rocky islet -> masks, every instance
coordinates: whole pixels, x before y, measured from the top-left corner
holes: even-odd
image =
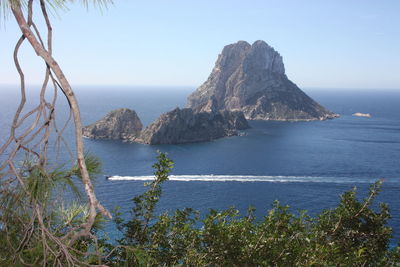
[[[233,136],[238,135],[239,131],[250,127],[242,112],[223,111],[211,112],[195,112],[191,109],[186,108],[182,109],[177,108],[169,112],[164,113],[155,121],[143,130],[139,119],[136,115],[135,111],[127,109],[120,109],[112,111],[103,118],[95,123],[83,128],[83,136],[96,139],[118,139],[126,141],[147,144],[171,144],[188,143],[209,141],[228,136]]]
[[[96,139],[133,140],[141,133],[143,126],[140,119],[135,111],[125,108],[121,108],[109,112],[105,117],[94,123],[83,128],[82,132],[85,137]]]

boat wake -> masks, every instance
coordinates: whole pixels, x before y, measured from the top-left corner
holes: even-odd
[[[291,182],[322,183],[373,183],[378,179],[366,178],[335,177],[311,176],[269,176],[239,175],[170,175],[169,178],[170,181],[193,182],[193,181],[204,182],[280,182],[284,183]],[[107,179],[111,181],[150,181],[154,179],[154,176],[119,176],[108,176]]]

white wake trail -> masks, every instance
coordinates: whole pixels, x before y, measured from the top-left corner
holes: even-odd
[[[191,182],[195,181],[204,182],[304,182],[327,183],[373,183],[378,179],[339,177],[308,176],[275,176],[253,175],[170,175],[169,178],[170,181],[174,181]],[[149,181],[154,180],[154,176],[120,176],[116,175],[107,177],[108,180],[113,181]]]

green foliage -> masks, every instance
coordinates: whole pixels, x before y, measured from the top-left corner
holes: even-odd
[[[389,249],[391,230],[386,221],[390,218],[388,207],[382,203],[378,210],[372,207],[373,201],[380,190],[382,182],[379,181],[372,185],[366,198],[360,202],[357,198],[355,189],[344,193],[339,204],[336,208],[324,211],[314,218],[307,215],[305,210],[293,215],[288,206],[282,206],[276,201],[263,219],[257,220],[254,215],[254,208],[250,208],[245,216],[240,215],[238,210],[232,208],[222,211],[212,210],[201,219],[199,213],[191,209],[177,210],[171,215],[167,213],[158,216],[154,215],[154,209],[162,193],[161,184],[166,181],[173,162],[167,158],[165,154],[159,153],[159,162],[155,164],[155,180],[147,185],[149,189],[141,195],[133,198],[132,218],[125,223],[119,213],[114,219],[123,236],[108,260],[110,265],[119,266],[174,266],[178,265],[193,266],[355,266],[398,266],[400,262],[400,248]]]
[[[203,216],[189,208],[159,215],[155,214],[156,206],[162,195],[162,183],[166,181],[174,164],[164,153],[158,153],[158,161],[153,165],[155,180],[145,184],[148,188],[146,192],[132,199],[134,205],[131,211],[131,218],[125,222],[117,211],[114,220],[123,237],[117,241],[117,245],[109,243],[101,232],[104,221],[101,216],[97,217],[90,236],[82,237],[70,247],[66,243],[64,247],[45,234],[40,226],[40,219],[44,222],[47,230],[55,237],[62,237],[70,230],[85,222],[89,213],[87,207],[76,201],[66,204],[55,200],[54,193],[58,187],[66,187],[80,180],[76,167],[69,169],[61,168],[50,171],[40,167],[29,161],[24,162],[20,171],[26,185],[24,190],[5,190],[0,197],[0,266],[18,266],[28,264],[35,265],[54,264],[63,265],[66,259],[61,257],[57,258],[58,252],[67,247],[72,258],[83,265],[136,266],[313,266],[400,266],[400,247],[389,248],[391,229],[386,225],[390,215],[387,205],[381,203],[379,207],[373,203],[380,190],[382,181],[372,184],[366,198],[359,200],[354,189],[343,194],[337,207],[321,212],[317,217],[310,217],[304,210],[297,213],[291,212],[288,206],[282,206],[277,200],[263,218],[255,218],[255,208],[249,208],[246,215],[241,215],[237,209],[233,208],[221,211],[211,210]],[[99,173],[100,161],[87,155],[87,168],[95,173]],[[36,207],[43,209],[42,220],[31,210]]]
[[[51,170],[50,167],[45,168],[30,160],[24,160],[19,169],[20,178],[24,185],[16,184],[0,184],[2,191],[0,198],[0,266],[19,266],[29,264],[36,265],[64,265],[67,261],[61,252],[66,249],[75,262],[91,262],[96,263],[101,259],[92,252],[100,249],[106,243],[100,238],[94,238],[82,237],[70,247],[66,238],[64,242],[62,237],[66,236],[70,231],[86,222],[89,215],[88,207],[77,199],[69,203],[64,202],[58,194],[60,190],[69,189],[78,193],[76,182],[80,180],[74,166],[72,169],[58,168]],[[90,175],[94,177],[100,170],[99,160],[87,154],[86,159],[91,171]],[[95,224],[91,231],[93,236],[97,235],[105,220],[99,215],[95,220]]]
[[[368,196],[361,202],[356,199],[356,191],[354,190],[344,193],[341,197],[341,201],[337,208],[323,212],[318,218],[317,222],[314,226],[315,240],[318,241],[318,247],[321,257],[328,259],[333,263],[346,263],[351,259],[356,265],[362,265],[374,263],[373,265],[380,265],[383,258],[384,260],[388,247],[388,242],[391,237],[391,229],[385,225],[390,217],[388,206],[384,204],[380,204],[379,212],[375,212],[371,207],[372,202],[380,190],[382,182],[378,181],[370,187]]]
[[[149,189],[141,195],[137,196],[132,199],[135,205],[131,212],[133,219],[125,223],[123,221],[120,213],[116,213],[114,220],[117,224],[117,228],[125,233],[124,238],[118,241],[124,247],[133,246],[136,248],[126,249],[117,252],[123,254],[123,257],[127,266],[144,261],[149,262],[152,260],[147,256],[146,248],[152,245],[151,243],[154,236],[155,232],[159,230],[158,224],[151,224],[151,220],[154,219],[154,209],[162,193],[161,184],[168,179],[168,175],[173,167],[173,162],[163,153],[159,153],[157,157],[158,161],[153,165],[155,178],[154,181],[145,184]]]
[[[91,180],[92,179],[94,178],[102,172],[102,165],[100,159],[95,156],[91,154],[87,153],[86,153],[84,157],[86,165],[86,167],[90,175]],[[68,176],[76,176],[80,178],[81,178],[80,168],[79,167],[77,163],[72,167],[72,168],[68,174]]]

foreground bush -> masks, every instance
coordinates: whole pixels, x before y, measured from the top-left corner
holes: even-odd
[[[249,207],[247,214],[242,215],[234,208],[222,211],[212,210],[202,216],[198,212],[191,209],[176,210],[173,214],[165,213],[157,216],[154,212],[162,193],[162,183],[166,181],[174,163],[161,153],[155,166],[155,180],[147,184],[148,190],[144,193],[133,198],[132,218],[125,222],[118,212],[114,219],[118,229],[122,232],[122,238],[111,244],[100,235],[99,231],[104,223],[99,215],[91,231],[90,237],[82,236],[73,243],[64,237],[67,232],[83,223],[88,215],[87,207],[75,201],[65,202],[56,198],[57,192],[66,188],[74,188],[74,180],[79,179],[79,174],[75,168],[68,170],[57,169],[50,172],[35,165],[25,164],[25,168],[20,170],[21,176],[27,186],[22,192],[19,187],[11,187],[0,194],[0,266],[105,266],[255,266],[400,266],[400,248],[389,248],[392,231],[387,222],[390,217],[388,208],[384,203],[377,207],[372,203],[380,190],[382,182],[378,181],[371,186],[366,198],[361,201],[357,199],[355,189],[344,193],[337,208],[323,211],[316,217],[309,217],[305,211],[295,214],[290,211],[288,206],[282,206],[277,201],[263,218],[255,218],[254,209]],[[99,172],[99,161],[89,156],[87,162],[90,171],[93,175]],[[42,209],[42,213],[32,213],[33,208],[38,206]],[[79,190],[72,190],[79,195]]]
[[[110,265],[121,266],[172,266],[176,265],[199,266],[367,266],[400,266],[400,247],[390,249],[389,244],[392,234],[392,229],[386,225],[390,215],[387,205],[381,204],[376,211],[371,206],[381,187],[382,182],[378,181],[370,187],[367,197],[360,202],[357,198],[355,189],[344,193],[337,208],[324,211],[313,219],[302,211],[298,216],[289,211],[289,207],[276,202],[263,219],[257,221],[254,215],[254,209],[250,208],[245,216],[241,216],[238,210],[232,208],[224,211],[212,210],[201,219],[199,213],[190,209],[178,210],[173,214],[165,213],[159,216],[154,216],[154,209],[162,193],[161,184],[166,181],[173,164],[164,154],[160,154],[155,165],[155,180],[147,185],[149,189],[143,194],[133,198],[132,218],[128,221],[124,221],[120,214],[116,214],[115,221],[119,230],[123,233],[123,238],[118,241],[118,246],[112,249],[107,260]]]

